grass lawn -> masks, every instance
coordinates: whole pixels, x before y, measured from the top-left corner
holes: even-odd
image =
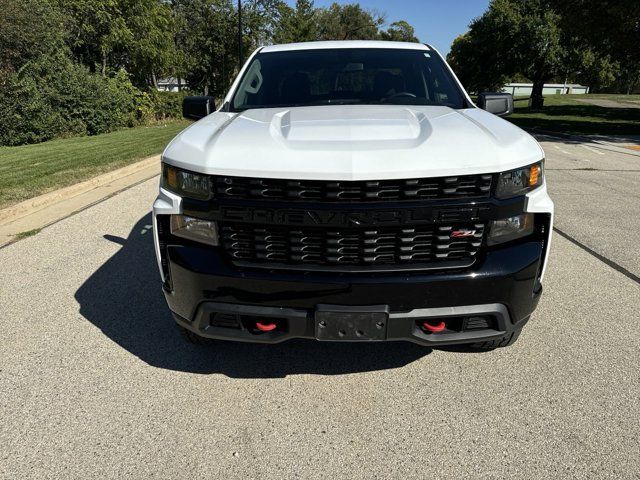
[[[12,147],[0,147],[0,208],[10,205],[46,192],[67,186],[159,153],[176,134],[188,126],[190,122],[179,120],[155,126],[133,128],[95,136],[52,140],[44,143]]]
[[[527,101],[515,101],[515,114],[506,118],[521,127],[531,130],[542,130],[561,133],[614,135],[640,135],[640,108],[631,108],[635,105],[640,107],[640,95],[551,95],[545,97],[545,104],[542,110],[529,109]],[[588,99],[613,101],[630,107],[618,108],[604,107],[590,104],[579,101]]]

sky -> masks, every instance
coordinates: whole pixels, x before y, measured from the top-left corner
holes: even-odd
[[[364,9],[375,10],[386,14],[386,20],[388,24],[398,20],[405,20],[414,26],[417,36],[421,42],[431,44],[444,55],[448,53],[454,39],[459,35],[465,33],[471,20],[481,15],[487,8],[490,0],[315,0],[315,6],[324,7],[329,5],[335,1],[340,4],[353,3],[359,3]],[[287,0],[289,4],[294,5],[296,0]]]

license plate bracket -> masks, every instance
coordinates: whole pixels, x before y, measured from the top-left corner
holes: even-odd
[[[323,341],[381,341],[387,339],[387,327],[389,316],[388,306],[384,305],[374,306],[356,306],[318,305],[315,314],[315,334],[317,339]]]

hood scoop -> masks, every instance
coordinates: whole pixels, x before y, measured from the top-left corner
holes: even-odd
[[[318,142],[329,143],[350,144],[361,142],[382,142],[397,141],[401,142],[423,140],[427,137],[430,129],[425,114],[406,108],[372,108],[352,109],[342,108],[336,112],[336,106],[328,108],[305,109],[281,111],[272,116],[270,127],[270,133],[274,139],[288,143],[313,143]]]

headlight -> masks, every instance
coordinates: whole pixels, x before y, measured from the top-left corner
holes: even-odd
[[[205,220],[183,215],[171,215],[170,227],[173,235],[198,242],[214,246],[218,246],[218,237],[216,225],[214,221]]]
[[[530,213],[526,213],[505,219],[492,221],[489,225],[489,233],[487,243],[489,246],[507,242],[530,235],[534,232],[534,214]]]
[[[212,192],[210,176],[179,169],[168,164],[162,163],[162,170],[161,187],[171,191],[179,195],[190,198],[202,200],[206,200],[210,198]]]
[[[504,199],[522,195],[542,185],[543,181],[543,161],[538,163],[522,168],[506,172],[500,174],[496,191],[496,197],[500,199]]]

